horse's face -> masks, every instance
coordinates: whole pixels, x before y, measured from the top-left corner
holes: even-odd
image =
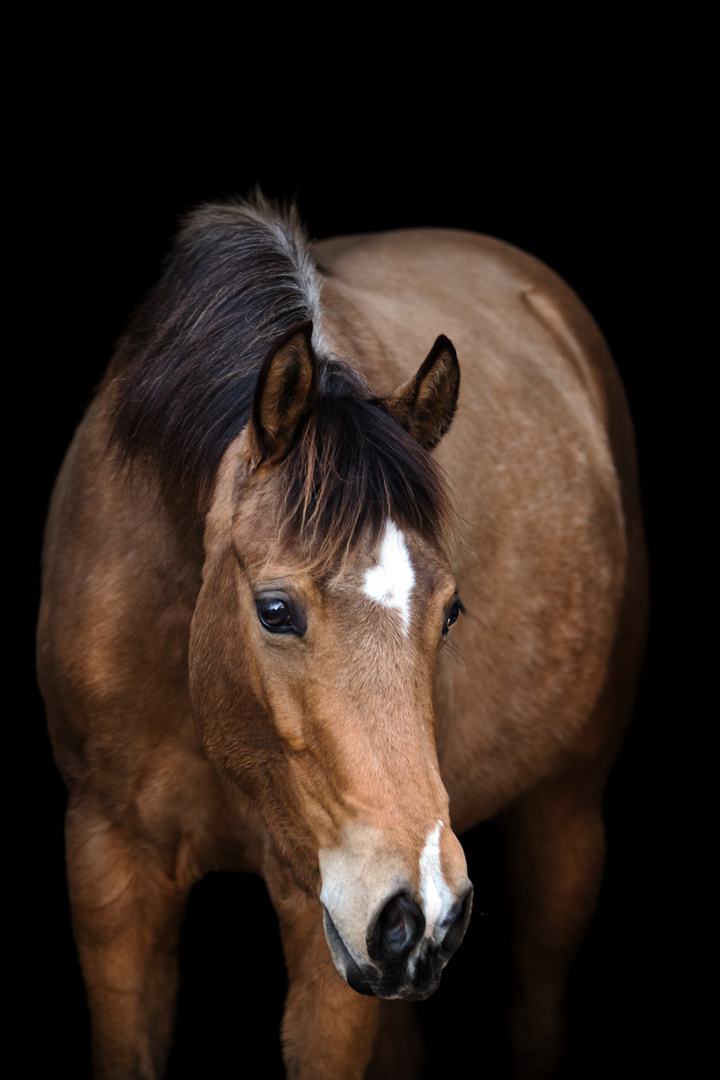
[[[258,470],[242,486],[242,499],[232,512],[234,481],[219,498],[208,532],[205,578],[193,626],[191,677],[201,739],[211,760],[249,799],[300,885],[321,900],[328,944],[337,969],[357,991],[388,997],[423,998],[436,989],[442,968],[461,941],[469,918],[472,893],[462,849],[450,826],[448,796],[441,781],[435,748],[432,692],[437,656],[459,607],[455,581],[440,549],[388,518],[377,535],[367,528],[350,553],[331,569],[311,570],[294,545],[277,540],[277,465]],[[239,461],[248,450],[241,438],[235,454]]]

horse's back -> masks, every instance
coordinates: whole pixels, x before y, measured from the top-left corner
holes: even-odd
[[[357,361],[379,393],[386,392],[411,373],[438,331],[455,343],[461,366],[461,390],[454,426],[436,453],[452,482],[462,521],[456,558],[461,594],[473,597],[469,618],[461,621],[456,638],[461,657],[442,661],[437,677],[438,749],[457,821],[467,825],[496,811],[508,799],[546,773],[569,746],[597,754],[606,773],[605,744],[615,746],[628,718],[642,646],[646,605],[644,547],[631,424],[621,382],[602,334],[579,298],[552,270],[530,255],[491,237],[432,228],[336,239],[318,244],[318,260],[328,270],[324,294],[340,349],[350,337]],[[603,687],[618,681],[618,700],[600,710]]]
[[[441,331],[453,340],[461,360],[462,392],[450,440],[438,450],[455,484],[463,483],[462,464],[476,472],[476,458],[463,452],[460,445],[499,438],[502,432],[530,429],[535,447],[546,436],[552,443],[577,431],[586,451],[591,442],[598,466],[620,476],[630,498],[624,512],[629,515],[638,501],[632,428],[622,386],[603,335],[579,297],[555,272],[533,256],[493,237],[453,230],[421,229],[333,238],[316,245],[318,261],[327,274],[323,290],[328,320],[341,350],[351,351],[379,394],[392,392],[398,380],[413,373],[417,351],[427,350],[427,342]],[[502,438],[503,450],[509,450],[507,433]]]

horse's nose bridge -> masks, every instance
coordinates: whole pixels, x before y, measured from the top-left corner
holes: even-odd
[[[338,679],[330,692],[320,683],[314,698],[305,697],[305,706],[314,737],[334,771],[334,781],[346,806],[361,808],[361,816],[368,820],[365,810],[369,807],[380,807],[380,816],[423,820],[447,816],[448,797],[440,775],[435,740],[435,729],[431,687],[422,695],[405,671],[400,672],[394,684],[374,686],[370,677],[363,682],[356,670],[347,682]],[[410,798],[416,808],[409,813],[402,804]]]

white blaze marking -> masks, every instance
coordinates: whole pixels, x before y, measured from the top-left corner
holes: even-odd
[[[407,635],[410,619],[410,597],[415,581],[415,577],[403,533],[388,519],[379,553],[379,561],[376,566],[366,571],[363,588],[363,592],[372,599],[384,606],[398,610],[402,618],[404,631]]]
[[[438,821],[434,829],[429,833],[420,860],[420,893],[423,911],[426,921],[425,938],[433,937],[435,926],[445,909],[449,909],[452,904],[452,897],[443,876],[440,863],[440,849],[439,845],[440,833],[443,826],[442,821]]]

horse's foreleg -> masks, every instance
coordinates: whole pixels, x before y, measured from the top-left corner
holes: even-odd
[[[380,1000],[378,1031],[374,1046],[372,1059],[365,1075],[365,1080],[417,1080],[425,1075],[425,1052],[423,1036],[414,1003],[400,1000]]]
[[[362,1080],[371,1055],[378,1024],[378,999],[361,995],[352,990],[337,972],[332,962],[324,934],[320,904],[297,890],[287,870],[271,859],[266,869],[266,881],[279,921],[288,975],[289,984],[282,1029],[284,1059],[289,1080]]]
[[[590,789],[578,790],[578,784],[543,782],[519,799],[502,817],[512,938],[514,976],[511,1029],[516,1080],[553,1077],[564,1046],[566,982],[570,968],[594,914],[604,866],[605,840],[599,793],[592,794]]]
[[[66,821],[67,866],[74,934],[86,986],[91,1019],[95,1080],[155,1080],[162,1075],[171,1039],[177,983],[177,939],[187,900],[188,886],[177,882],[168,864],[163,864],[148,839],[134,840],[130,832],[109,822],[104,816],[77,806],[69,810]]]

